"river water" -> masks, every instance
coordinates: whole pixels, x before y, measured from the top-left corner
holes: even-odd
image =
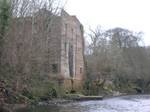
[[[150,112],[150,95],[131,95],[129,96],[124,96],[112,98],[102,100],[98,101],[87,101],[71,103],[62,105],[50,106],[39,106],[26,109],[20,110],[20,112]]]

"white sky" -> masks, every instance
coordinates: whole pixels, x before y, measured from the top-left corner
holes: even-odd
[[[72,15],[76,15],[81,22],[84,26],[85,30],[86,30],[91,26],[92,28],[96,28],[97,25],[100,25],[105,29],[111,28],[118,27],[126,28],[133,31],[140,31],[144,32],[144,37],[145,43],[146,45],[150,45],[150,0],[68,0],[67,4],[65,5],[65,9],[68,13]]]

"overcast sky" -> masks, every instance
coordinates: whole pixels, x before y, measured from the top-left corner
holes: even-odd
[[[86,31],[90,25],[93,29],[94,28],[98,25],[100,25],[105,29],[111,28],[118,27],[126,28],[133,31],[143,31],[144,33],[144,37],[145,43],[146,45],[150,45],[150,0],[68,0],[66,6],[65,4],[65,9],[68,13],[72,15],[76,15],[83,25],[84,25]]]

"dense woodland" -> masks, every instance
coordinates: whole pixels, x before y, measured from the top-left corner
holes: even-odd
[[[146,93],[149,92],[150,76],[150,68],[149,70],[150,64],[150,54],[149,48],[148,46],[144,46],[144,43],[142,38],[143,34],[142,32],[134,32],[127,29],[120,28],[116,28],[107,30],[103,30],[100,26],[94,30],[90,30],[90,32],[88,36],[89,44],[86,45],[85,58],[86,56],[86,66],[87,76],[90,83],[92,79],[93,80],[96,80],[97,85],[100,89],[101,85],[103,87],[105,83],[106,83],[111,86],[110,89],[112,89],[123,92],[132,93],[138,92],[142,93]],[[102,88],[105,89],[109,89],[107,88]]]
[[[85,54],[86,80],[82,92],[87,95],[112,94],[116,91],[123,93],[150,93],[150,51],[149,47],[145,46],[142,38],[143,34],[142,32],[134,32],[127,29],[121,28],[116,28],[112,29],[104,30],[100,27],[90,30],[85,38]],[[43,8],[52,12],[53,14],[50,16],[42,16],[43,18],[42,24],[45,29],[41,30],[42,37],[46,40],[46,35],[49,30],[52,26],[53,15],[59,14],[59,10],[61,6],[56,7],[57,1],[53,0],[44,1],[38,0],[0,0],[0,82],[1,86],[9,91],[6,93],[16,94],[7,101],[16,102],[21,99],[28,100],[36,100],[40,97],[54,97],[61,96],[62,91],[59,85],[54,84],[52,80],[48,80],[48,75],[44,71],[46,63],[44,63],[38,60],[32,60],[35,54],[32,53],[37,49],[32,47],[33,42],[27,44],[24,38],[24,43],[15,43],[15,41],[10,38],[9,33],[15,29],[12,25],[14,21],[14,18],[22,18],[19,22],[21,22],[20,31],[17,33],[15,33],[15,39],[19,39],[25,35],[24,29],[26,20],[23,18],[34,14],[38,10]],[[38,50],[37,53],[40,59],[46,59],[45,55],[46,51]],[[36,20],[32,15],[33,37],[34,35],[34,24]],[[11,47],[15,49],[14,54],[9,54],[11,52],[6,49]],[[12,55],[16,57],[17,60],[11,58]],[[20,51],[22,48],[29,50]],[[42,49],[43,46],[39,47]]]

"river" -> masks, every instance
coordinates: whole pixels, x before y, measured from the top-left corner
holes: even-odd
[[[23,109],[18,112],[150,112],[150,95],[132,95],[128,96],[124,96],[111,98],[97,101],[86,101],[70,103],[61,105],[51,106],[40,106],[24,109]]]

